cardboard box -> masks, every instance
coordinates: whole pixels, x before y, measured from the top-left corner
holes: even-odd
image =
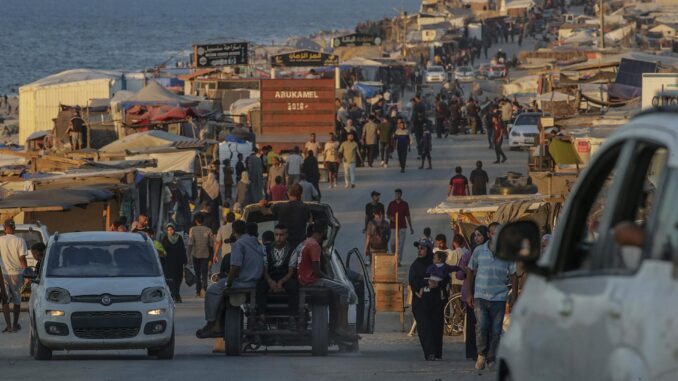
[[[405,308],[404,299],[404,284],[397,282],[378,282],[374,284],[376,299],[376,312],[403,312]]]
[[[398,280],[397,264],[395,255],[391,253],[381,252],[374,252],[372,255],[372,282],[397,282]]]

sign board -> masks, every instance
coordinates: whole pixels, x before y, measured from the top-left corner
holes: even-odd
[[[309,50],[303,50],[294,52],[271,56],[271,67],[310,67],[333,66],[337,66],[339,61],[338,56]]]
[[[268,79],[261,81],[260,91],[261,97],[261,127],[263,135],[301,135],[304,140],[311,131],[319,134],[328,134],[334,130],[335,126],[335,86],[334,79]]]
[[[379,37],[361,33],[355,33],[337,37],[332,39],[332,47],[336,48],[341,47],[347,47],[370,46],[380,46],[383,40]]]
[[[244,42],[236,42],[234,43],[208,44],[198,45],[194,45],[193,63],[195,68],[213,67],[237,65],[248,65],[248,43]]]
[[[641,108],[644,110],[662,106],[678,104],[678,73],[645,73],[642,77],[642,85]]]
[[[580,153],[590,153],[591,148],[590,143],[591,142],[585,141],[577,141],[577,152]]]
[[[405,305],[404,287],[402,283],[396,282],[379,282],[374,284],[376,299],[376,312],[403,312]]]
[[[372,282],[398,282],[398,272],[397,258],[394,253],[378,252],[372,251]]]

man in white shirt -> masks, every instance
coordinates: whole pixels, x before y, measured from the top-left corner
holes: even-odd
[[[331,132],[329,141],[325,143],[324,148],[324,155],[325,167],[328,171],[328,180],[329,184],[328,188],[336,187],[337,178],[338,172],[338,167],[339,163],[338,154],[339,143],[336,139],[334,133]]]
[[[301,170],[303,162],[303,159],[300,155],[300,150],[298,146],[295,146],[292,153],[287,158],[286,168],[287,182],[288,187],[290,187],[299,181],[299,175],[301,174]]]
[[[0,237],[0,263],[6,294],[8,298],[3,298],[2,303],[3,313],[8,326],[2,332],[15,332],[22,328],[18,323],[20,314],[21,296],[21,289],[24,283],[22,273],[27,266],[26,256],[27,252],[27,246],[25,240],[14,235],[15,229],[15,222],[11,219],[7,219],[4,223],[4,236]],[[9,323],[9,305],[10,301],[14,306],[13,313],[13,320],[11,326]]]

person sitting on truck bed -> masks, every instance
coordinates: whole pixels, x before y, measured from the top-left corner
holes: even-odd
[[[289,308],[290,324],[295,326],[296,322],[294,318],[297,314],[298,308],[298,283],[296,279],[296,268],[298,260],[298,254],[287,242],[287,227],[281,224],[277,224],[274,229],[274,244],[266,247],[265,268],[263,272],[264,276],[257,285],[257,303],[260,322],[265,322],[265,314],[267,303],[267,297],[269,293],[273,293],[286,292],[289,299]]]
[[[263,249],[256,237],[246,234],[246,223],[241,220],[233,222],[233,235],[236,241],[232,245],[230,260],[230,267],[227,277],[209,287],[205,297],[205,317],[207,324],[195,333],[198,338],[220,337],[223,333],[222,319],[220,319],[224,311],[223,290],[227,288],[254,288],[262,275],[264,266],[264,256]]]
[[[310,217],[310,212],[309,208],[304,202],[300,201],[303,190],[301,186],[297,183],[290,186],[288,193],[289,201],[277,203],[270,207],[266,207],[266,201],[262,199],[259,203],[263,214],[272,214],[278,219],[278,223],[288,227],[288,242],[293,251],[306,238],[306,225]]]
[[[333,332],[342,339],[353,341],[357,339],[356,335],[352,333],[348,330],[348,304],[355,304],[357,300],[357,296],[351,287],[339,281],[330,278],[322,272],[321,267],[322,245],[326,228],[323,224],[317,222],[309,226],[309,236],[303,244],[303,248],[299,256],[298,263],[298,277],[300,286],[314,286],[328,288],[331,292],[332,296],[335,301],[337,321]]]

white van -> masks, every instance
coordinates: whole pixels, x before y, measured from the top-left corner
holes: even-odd
[[[678,225],[678,129],[676,125],[678,110],[643,113],[608,138],[580,177],[568,200],[548,247],[540,258],[540,231],[533,223],[525,221],[508,224],[501,229],[497,241],[497,256],[507,260],[521,260],[530,274],[511,316],[511,325],[501,341],[498,356],[498,380],[678,380]]]

